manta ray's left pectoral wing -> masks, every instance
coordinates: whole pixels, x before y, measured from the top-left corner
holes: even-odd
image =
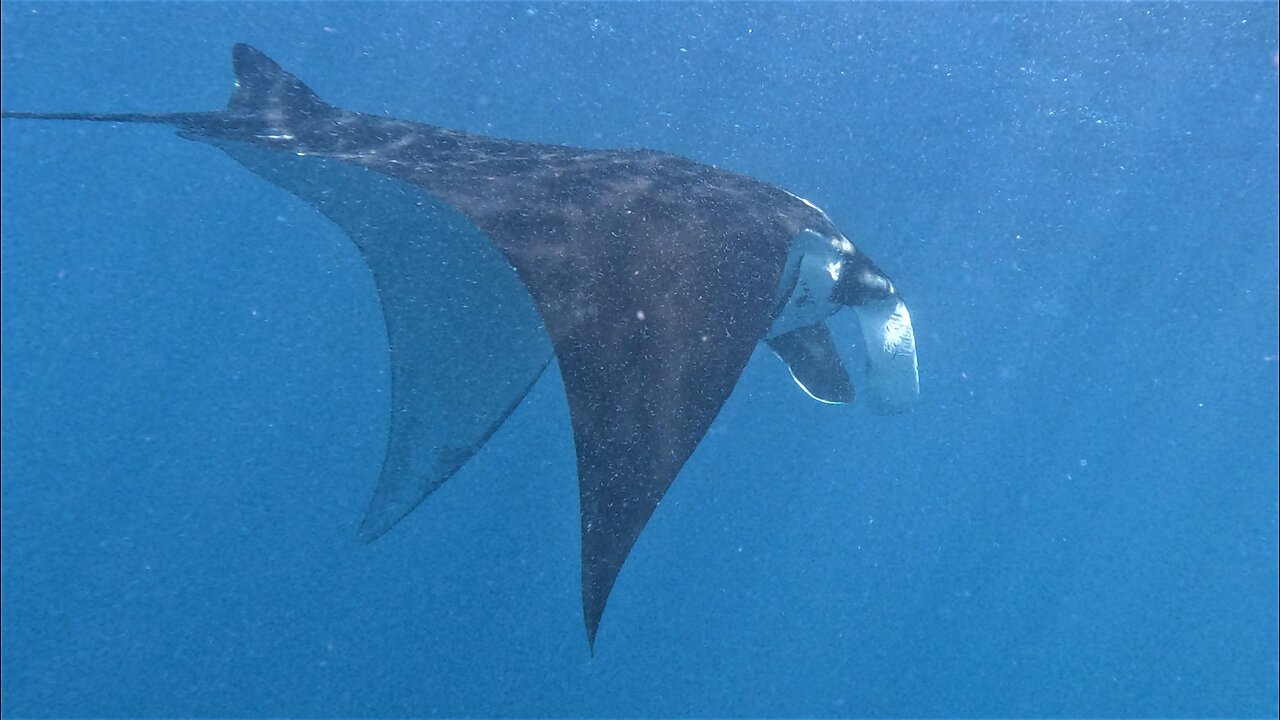
[[[379,537],[410,512],[477,452],[520,402],[552,358],[551,344],[526,288],[501,253],[469,219],[430,194],[381,173],[338,160],[276,152],[244,143],[222,141],[213,143],[254,172],[308,202],[341,227],[356,244],[373,275],[386,324],[390,355],[390,423],[386,454],[379,482],[359,530],[366,541]]]
[[[241,43],[232,50],[236,84],[225,110],[190,113],[2,113],[7,118],[172,125],[183,137],[217,146],[261,177],[308,202],[335,223],[355,242],[373,275],[386,324],[390,353],[391,417],[386,457],[378,486],[360,530],[370,540],[385,532],[463,465],[505,421],[552,358],[551,344],[526,288],[502,254],[468,217],[422,188],[349,161],[348,144],[376,153],[379,138],[353,138],[349,121],[353,114],[325,103],[309,87],[257,50]]]

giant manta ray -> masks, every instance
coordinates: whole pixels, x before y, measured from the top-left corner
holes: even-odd
[[[582,603],[588,640],[592,646],[609,593],[640,532],[730,394],[758,342],[766,341],[807,394],[826,403],[852,402],[855,390],[824,320],[842,307],[853,307],[861,324],[870,408],[879,415],[906,411],[918,397],[918,373],[911,319],[892,282],[812,204],[773,185],[667,153],[643,149],[597,150],[506,140],[346,110],[329,104],[261,52],[241,43],[234,48],[235,88],[225,109],[209,112],[151,114],[3,113],[6,118],[151,123],[174,126],[182,137],[214,145],[257,174],[314,206],[351,236],[373,273],[387,326],[391,364],[391,419],[384,467],[360,532],[368,540],[381,536],[466,463],[512,412],[554,356],[559,364],[574,433],[580,489]]]

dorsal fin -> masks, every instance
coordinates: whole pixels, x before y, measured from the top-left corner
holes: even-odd
[[[244,43],[238,43],[233,48],[233,62],[236,84],[227,105],[227,110],[233,115],[257,115],[276,108],[286,114],[312,114],[318,111],[325,111],[333,109],[304,83],[260,51]]]

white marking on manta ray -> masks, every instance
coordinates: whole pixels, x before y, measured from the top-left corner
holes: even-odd
[[[824,211],[816,205],[807,199],[783,189],[782,191],[791,197],[801,202],[810,208],[820,213],[826,218],[826,215]]]
[[[840,277],[843,267],[843,263],[839,261],[833,261],[824,266],[833,281],[838,281]]]
[[[796,375],[789,365],[787,369],[796,385],[811,398],[823,404],[830,405],[841,405],[845,403],[828,400],[823,398],[810,391]]]

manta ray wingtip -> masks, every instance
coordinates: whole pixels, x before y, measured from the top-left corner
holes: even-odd
[[[368,512],[362,520],[357,532],[357,537],[362,544],[371,544],[386,534],[398,521],[400,517],[388,521],[386,517],[380,513]]]

